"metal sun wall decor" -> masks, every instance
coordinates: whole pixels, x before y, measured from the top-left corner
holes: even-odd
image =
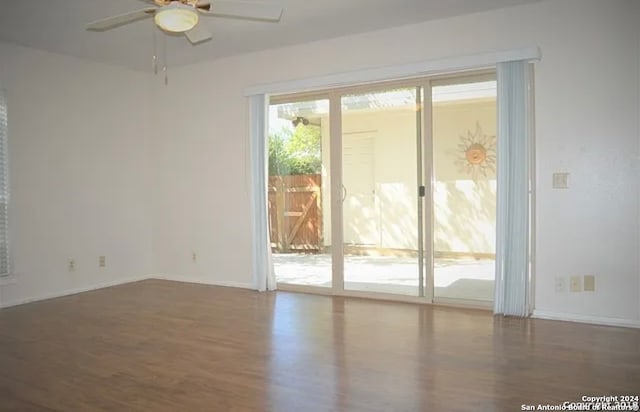
[[[476,128],[475,132],[468,130],[466,136],[460,135],[460,141],[458,145],[458,156],[456,163],[459,167],[460,172],[468,174],[475,180],[481,177],[488,177],[496,172],[496,136],[487,135],[483,132],[479,122],[476,122]]]

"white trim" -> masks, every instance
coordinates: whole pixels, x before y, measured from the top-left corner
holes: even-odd
[[[234,282],[211,280],[192,276],[172,275],[164,275],[156,274],[151,276],[147,279],[154,279],[190,283],[201,284],[213,286],[230,287],[240,288],[245,289],[255,290],[255,288],[251,282]]]
[[[565,313],[560,313],[541,310],[534,310],[532,317],[538,319],[544,319],[551,320],[575,322],[592,324],[596,325],[613,326],[621,327],[640,328],[640,320],[624,319],[619,318],[601,317],[588,315],[584,315]]]
[[[202,284],[216,286],[241,288],[254,290],[253,286],[249,283],[239,282],[211,281],[190,276],[170,275],[164,275],[155,274],[132,277],[109,282],[105,282],[83,287],[65,290],[63,291],[10,301],[0,301],[0,309],[40,301],[62,297],[90,291],[100,289],[146,280],[150,280],[154,279],[190,283]],[[12,281],[4,284],[18,283],[15,277]]]
[[[341,246],[344,244],[343,185],[343,168],[342,164],[343,160],[342,145],[342,114],[341,97],[338,92],[332,91],[329,96],[329,126],[330,130],[329,143],[329,169],[331,213],[330,220],[331,245],[340,245],[337,247],[331,247],[332,283],[332,289],[334,293],[341,293],[344,289],[344,248]]]
[[[452,57],[435,60],[431,60],[392,66],[379,67],[315,77],[253,86],[245,89],[244,95],[249,96],[263,94],[277,94],[301,92],[388,80],[404,79],[454,71],[476,69],[495,65],[502,62],[525,60],[535,61],[541,59],[541,51],[539,47],[524,48],[490,52],[464,56]]]
[[[529,241],[529,266],[530,270],[529,277],[529,303],[528,312],[533,313],[535,306],[536,258],[536,226],[537,222],[536,207],[537,168],[536,159],[536,127],[535,98],[535,77],[534,66],[530,64],[529,89],[529,99],[530,115],[528,127],[530,135],[529,146],[529,183],[530,187],[529,206],[530,210]]]
[[[141,276],[122,279],[110,282],[105,282],[90,286],[72,289],[55,293],[22,299],[5,302],[0,302],[0,308],[4,308],[76,294],[109,287],[141,281],[153,279],[227,287],[233,287],[253,290],[251,283],[241,282],[211,281],[206,279],[196,278],[190,276],[166,275],[155,274],[153,275]],[[561,313],[545,311],[535,310],[532,317],[538,319],[575,322],[609,326],[640,328],[640,320],[635,320],[584,315]],[[358,298],[372,298],[368,295],[358,293],[349,295],[340,293],[335,296],[344,296]],[[397,295],[383,295],[382,299],[376,294],[377,300],[391,300],[395,301],[399,300]],[[410,303],[426,303],[424,298],[411,299]],[[306,292],[306,291],[291,289],[284,287],[280,290],[294,292]],[[449,306],[446,302],[437,302],[435,306],[439,304]],[[328,294],[331,294],[331,290],[327,290]],[[404,298],[402,301],[407,302]]]
[[[4,302],[5,301],[0,302],[0,308],[4,308],[40,301],[61,297],[67,296],[90,291],[115,286],[149,279],[149,275],[145,276],[139,276],[121,279],[109,282],[105,282],[83,287],[65,290],[63,291],[26,298]]]
[[[2,166],[0,169],[0,189],[0,196],[4,205],[4,211],[0,217],[2,224],[2,231],[1,235],[4,240],[0,249],[0,258],[4,264],[0,276],[5,277],[12,275],[11,242],[10,220],[9,211],[11,207],[10,172],[9,163],[8,124],[7,114],[8,110],[6,94],[6,90],[0,88],[0,110],[3,115],[1,120],[0,141],[0,158]]]
[[[429,303],[434,303],[435,287],[434,283],[435,277],[433,248],[434,246],[434,187],[434,173],[433,126],[433,80],[428,79],[422,84],[423,92],[421,151],[418,155],[419,166],[421,175],[419,179],[421,185],[425,187],[425,196],[420,197],[422,208],[418,211],[422,216],[419,228],[422,238],[422,249],[420,252],[423,259],[423,270],[418,274],[425,280],[424,297]]]

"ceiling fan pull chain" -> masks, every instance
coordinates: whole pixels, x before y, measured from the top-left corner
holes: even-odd
[[[280,22],[283,10],[282,6],[268,2],[232,0],[143,0],[144,2],[151,3],[148,7],[109,17],[90,22],[87,26],[87,30],[96,31],[105,31],[140,20],[149,18],[159,30],[177,34],[183,34],[191,44],[195,45],[212,39],[212,35],[204,24],[200,23],[200,16],[208,16],[272,22]],[[154,44],[154,57],[152,61],[154,73],[158,72],[157,63],[158,57],[155,42]],[[157,41],[154,36],[153,41]]]
[[[164,82],[166,87],[168,84],[168,80],[167,59],[167,48],[166,35],[163,35],[163,62]]]
[[[158,74],[157,44],[157,40],[156,27],[152,20],[151,29],[152,27],[152,38],[153,48],[152,63],[152,67],[154,75]]]

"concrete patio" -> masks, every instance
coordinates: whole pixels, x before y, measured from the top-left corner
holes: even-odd
[[[349,256],[345,257],[345,290],[353,290],[418,296],[418,262],[416,258],[387,256]],[[477,259],[469,258],[451,259],[435,259],[434,276],[434,297],[439,298],[492,301],[494,284],[495,264],[494,259]],[[331,287],[331,256],[327,254],[281,254],[273,253],[277,283],[326,287]]]

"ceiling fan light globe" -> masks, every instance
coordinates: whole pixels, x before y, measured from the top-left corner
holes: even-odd
[[[193,29],[198,22],[198,13],[193,7],[174,1],[169,4],[169,5],[161,7],[156,13],[154,19],[156,24],[162,29],[168,32],[177,33],[185,32]]]

